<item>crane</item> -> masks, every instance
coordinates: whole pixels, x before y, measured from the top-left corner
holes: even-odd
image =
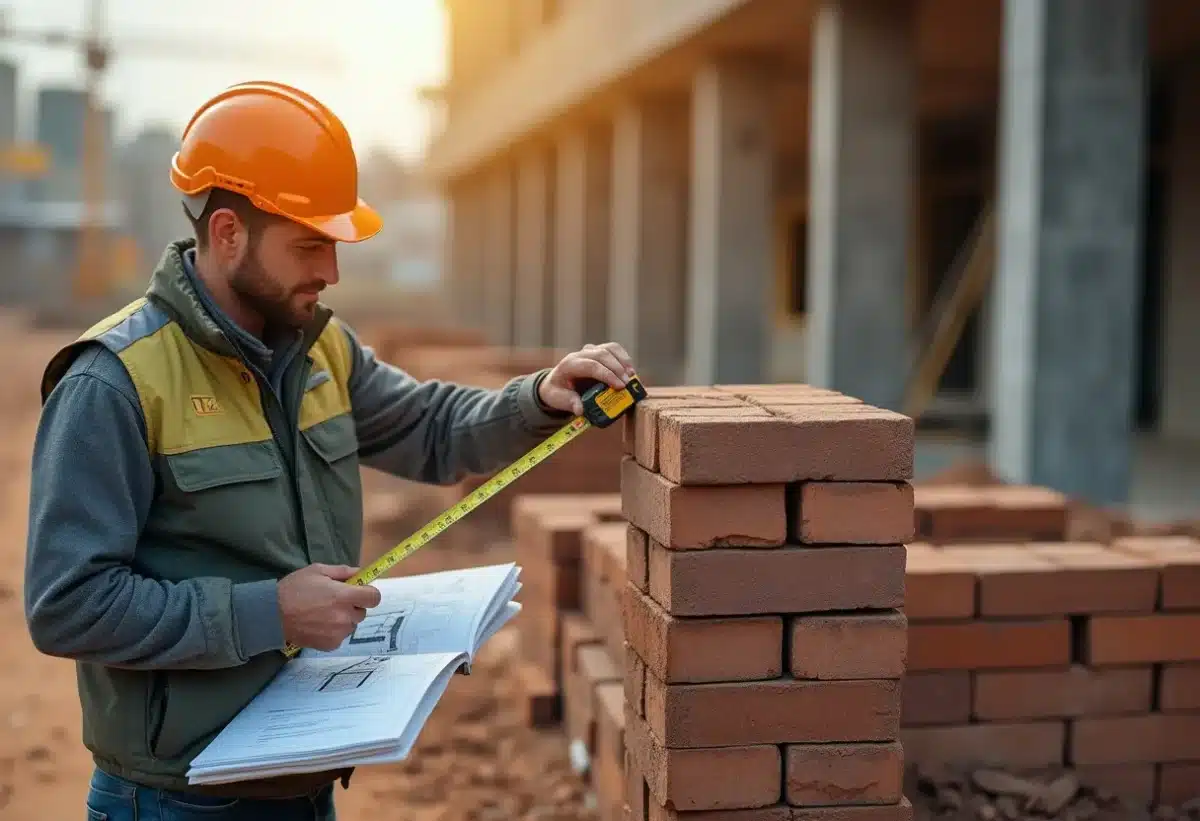
[[[85,74],[85,113],[83,127],[82,187],[84,214],[79,241],[78,266],[74,280],[75,295],[84,299],[103,295],[107,291],[109,259],[106,233],[103,221],[106,189],[105,170],[107,159],[103,140],[100,89],[104,73],[117,55],[132,54],[157,58],[284,65],[294,68],[329,74],[341,72],[341,65],[335,54],[315,43],[290,44],[286,47],[256,42],[233,43],[225,39],[202,43],[152,34],[121,38],[114,42],[107,34],[107,0],[87,0],[86,28],[82,32],[59,29],[18,29],[8,25],[4,15],[0,15],[0,41],[73,49],[82,55]]]

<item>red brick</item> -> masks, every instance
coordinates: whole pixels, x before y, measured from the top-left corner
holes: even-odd
[[[763,807],[776,804],[781,798],[781,749],[774,745],[732,746],[704,748],[665,748],[655,741],[645,721],[626,708],[626,741],[632,758],[645,777],[653,803],[672,806],[680,812]]]
[[[650,557],[650,589],[652,597],[674,616],[708,616],[822,612],[820,611],[901,608],[904,603],[904,546],[790,547],[770,550],[752,549],[719,549],[704,551],[673,551],[653,545]]]
[[[1159,709],[1163,711],[1195,710],[1200,711],[1200,665],[1164,665],[1160,673],[1158,700]]]
[[[784,775],[784,790],[787,803],[798,806],[896,804],[902,799],[904,759],[901,745],[896,742],[873,744],[836,744],[790,745],[786,748],[786,767]]]
[[[526,604],[516,617],[515,623],[518,629],[518,646],[520,658],[533,664],[552,680],[557,681],[561,663],[559,657],[561,639],[559,615],[557,611],[541,606],[533,606]]]
[[[745,483],[785,483],[808,480],[837,481],[909,481],[912,477],[914,433],[913,420],[900,414],[867,406],[812,405],[769,419],[758,420],[673,418],[665,413],[658,426],[659,471],[672,482],[684,485],[712,485]]]
[[[790,670],[797,679],[899,679],[904,675],[907,649],[907,620],[902,612],[888,611],[877,613],[818,614],[791,619],[791,647]]]
[[[644,663],[630,644],[626,643],[624,649],[625,666],[624,677],[626,700],[635,710],[636,714],[644,717],[644,702],[646,678],[646,669]]]
[[[636,761],[630,753],[627,745],[625,757],[626,803],[630,810],[631,821],[647,821],[649,810],[649,803],[648,788],[644,775]],[[630,723],[627,715],[626,726],[628,727]]]
[[[557,724],[560,719],[559,693],[554,680],[537,667],[528,663],[518,662],[515,666],[515,673],[519,692],[525,705],[527,726],[538,728],[548,727]]]
[[[1107,791],[1125,801],[1144,806],[1154,801],[1157,781],[1156,766],[1149,764],[1137,764],[1133,765],[1117,765],[1083,768],[1077,768],[1076,773],[1082,783],[1098,791]]]
[[[607,756],[617,770],[623,774],[623,755],[625,747],[624,735],[625,727],[624,690],[620,682],[605,681],[597,684],[593,691],[593,702],[596,719],[596,744],[593,757],[600,758]]]
[[[648,592],[648,535],[632,524],[628,524],[626,538],[626,562],[629,578],[640,591]]]
[[[1163,764],[1159,769],[1157,789],[1157,802],[1169,806],[1180,807],[1185,803],[1200,797],[1200,763],[1192,763],[1172,764]]]
[[[1200,661],[1200,614],[1171,614],[1161,613],[1135,616],[1097,616],[1088,620],[1085,646],[1087,663],[1094,665],[1124,665],[1158,663]]]
[[[907,483],[861,482],[808,482],[800,485],[794,517],[799,529],[794,538],[803,543],[812,544],[901,544],[911,541],[914,535],[913,488]]]
[[[1158,567],[1160,574],[1160,607],[1165,610],[1189,610],[1200,609],[1200,541],[1181,536],[1177,537],[1132,537],[1115,540],[1113,545],[1115,549],[1152,559]]]
[[[955,619],[969,618],[976,614],[976,577],[965,560],[919,545],[908,545],[906,553],[906,573],[905,610],[910,620]]]
[[[1114,715],[1149,712],[1152,704],[1153,688],[1153,670],[1148,667],[1093,670],[1078,664],[1064,670],[1006,671],[977,673],[974,692],[974,717],[984,721]]]
[[[783,622],[779,616],[714,618],[682,618],[671,616],[661,606],[629,584],[625,598],[624,636],[651,673],[669,683],[691,683],[764,679],[778,677],[782,671]]]
[[[1070,762],[1078,766],[1093,766],[1115,764],[1164,763],[1200,760],[1200,713],[1161,713],[1136,716],[1076,719],[1073,723],[1069,747]]]
[[[987,617],[1023,617],[1152,611],[1157,597],[1157,572],[1150,562],[1096,545],[1039,544],[1027,547],[1010,546],[947,547],[942,551],[947,557],[969,562],[978,577],[979,615]]]
[[[958,541],[1061,541],[1065,539],[1068,516],[1065,495],[1047,488],[1016,485],[967,486],[962,485],[926,486],[916,488],[915,499],[918,537],[936,543],[946,543]]]
[[[584,645],[600,643],[601,639],[592,623],[581,614],[577,612],[566,612],[561,615],[560,642],[560,658],[561,670],[564,676],[577,671],[576,656],[577,649]]]
[[[906,673],[902,683],[902,721],[905,726],[964,724],[969,722],[972,709],[972,687],[971,674],[965,671],[926,673]]]
[[[906,727],[901,736],[906,760],[924,767],[935,769],[946,766],[965,769],[981,766],[994,766],[1031,769],[1062,765],[1067,726],[1061,720],[1020,723],[992,723],[945,727]]]
[[[723,546],[778,546],[784,544],[787,536],[786,507],[784,486],[767,484],[712,487],[683,487],[645,469],[627,457],[622,463],[622,487],[623,511],[628,520],[664,546],[678,549]]]
[[[980,621],[957,623],[910,623],[908,633],[908,671],[997,669],[1066,666],[1070,661],[1070,627],[1067,618],[1032,621]]]
[[[693,684],[665,684],[652,675],[646,675],[646,717],[658,743],[668,747],[735,746],[780,743],[891,741],[897,737],[900,713],[900,685],[896,680],[862,680],[819,682],[782,679],[760,682]]]
[[[582,590],[580,565],[576,563],[564,564],[555,564],[545,561],[529,561],[518,554],[517,561],[522,567],[521,579],[522,587],[516,600],[531,606],[541,606],[550,610],[571,610],[580,608]]]
[[[634,456],[641,465],[652,471],[658,471],[658,421],[660,413],[667,410],[690,408],[702,409],[746,407],[746,403],[735,396],[726,394],[668,397],[648,397],[637,404],[631,412],[626,415],[625,436],[629,443],[628,453]]]
[[[911,802],[906,798],[897,804],[889,805],[836,806],[800,808],[784,804],[766,808],[702,812],[676,812],[651,801],[649,817],[650,821],[913,821],[914,814]]]

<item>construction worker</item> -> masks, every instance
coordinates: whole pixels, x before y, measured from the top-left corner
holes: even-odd
[[[167,246],[143,298],[101,321],[50,359],[41,385],[43,408],[34,448],[25,591],[27,625],[40,652],[76,661],[84,741],[96,764],[87,797],[87,817],[112,821],[163,819],[333,819],[333,786],[351,775],[343,770],[215,786],[188,785],[188,764],[285,663],[285,643],[325,650],[336,648],[380,598],[377,588],[343,584],[358,568],[362,525],[360,464],[426,483],[449,483],[469,472],[492,472],[518,457],[581,409],[579,391],[596,380],[621,388],[634,369],[619,344],[589,345],[544,370],[493,390],[415,379],[375,357],[317,298],[339,279],[336,243],[364,241],[381,230],[380,215],[357,197],[357,163],[348,134],[336,115],[313,97],[284,85],[257,81],[233,86],[203,104],[186,127],[169,176],[181,194],[196,236]]]

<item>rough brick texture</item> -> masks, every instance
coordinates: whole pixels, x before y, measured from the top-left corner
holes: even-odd
[[[797,679],[899,679],[904,675],[907,652],[907,621],[903,613],[895,610],[876,613],[816,614],[791,619],[790,670]]]
[[[912,478],[914,430],[912,419],[896,413],[863,405],[806,405],[772,410],[776,415],[766,419],[692,417],[662,412],[658,428],[658,470],[667,480],[684,485],[711,485],[752,483],[787,483],[809,480],[832,481],[907,481]]]
[[[900,608],[904,605],[905,555],[904,546],[788,547],[770,550],[749,549],[741,550],[681,551],[652,546],[650,558],[650,591],[653,598],[673,615],[702,616],[822,612],[820,611]]]
[[[980,621],[960,623],[910,623],[908,638],[908,669],[912,671],[955,670],[970,670],[1066,666],[1070,662],[1071,646],[1070,623],[1064,618],[1032,621]]]
[[[693,683],[765,679],[779,676],[782,671],[782,655],[783,623],[781,617],[680,618],[672,616],[630,583],[625,596],[625,637],[651,673],[668,683]]]
[[[698,684],[665,684],[651,674],[646,676],[645,713],[652,732],[660,744],[670,747],[730,746],[768,744],[870,741],[889,741],[898,737],[900,713],[900,682],[883,680],[820,681],[800,681],[784,679],[756,682]]]
[[[971,541],[1008,542],[1033,541],[1063,541],[1066,537],[1068,517],[1066,496],[1045,488],[1024,486],[994,485],[985,487],[943,486],[917,487],[915,495],[917,538],[936,543]]]
[[[778,546],[785,543],[787,535],[787,516],[784,485],[748,485],[713,487],[684,487],[646,469],[627,457],[622,463],[622,510],[628,520],[664,546],[679,549],[724,546]]]
[[[786,752],[785,795],[787,803],[798,806],[896,804],[901,800],[903,787],[903,751],[898,742],[875,744],[843,744],[789,745]]]
[[[801,485],[794,498],[793,518],[796,523],[795,540],[807,544],[902,544],[912,540],[914,533],[913,488],[907,483],[863,482],[806,482]]]
[[[781,750],[777,745],[732,746],[705,748],[666,748],[655,741],[645,721],[628,709],[626,717],[626,739],[631,757],[646,780],[653,801],[661,805],[672,805],[678,811],[696,811],[763,807],[778,803],[781,796]]]
[[[1153,686],[1153,671],[1150,667],[1102,669],[1095,670],[1076,665],[1066,670],[1049,670],[980,672],[976,677],[974,696],[974,716],[982,721],[1115,715],[1148,712],[1152,706]]]

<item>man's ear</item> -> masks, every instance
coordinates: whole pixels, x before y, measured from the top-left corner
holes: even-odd
[[[248,244],[248,232],[247,227],[233,210],[226,208],[214,210],[209,219],[208,228],[209,251],[230,266],[236,265],[241,259]]]

